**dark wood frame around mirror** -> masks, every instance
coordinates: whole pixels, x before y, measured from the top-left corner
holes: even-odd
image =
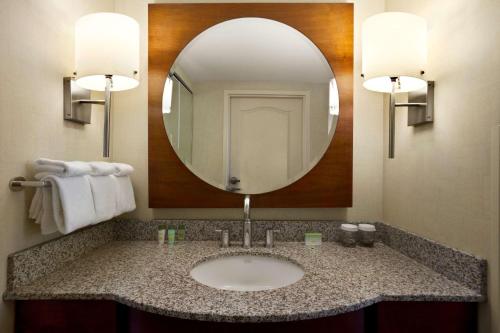
[[[168,73],[177,56],[188,43],[201,32],[214,25],[230,19],[246,17],[262,17],[282,22],[300,31],[318,46],[331,66],[336,78],[340,96],[340,113],[335,134],[324,156],[312,170],[298,181],[282,189],[264,194],[252,195],[252,207],[352,207],[353,98],[353,4],[337,4],[248,3],[234,4],[149,4],[148,113],[149,208],[207,208],[242,207],[243,195],[224,191],[214,187],[200,179],[188,170],[177,156],[168,139],[163,122],[162,107],[162,97],[164,84]]]

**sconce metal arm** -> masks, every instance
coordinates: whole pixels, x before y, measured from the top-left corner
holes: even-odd
[[[388,158],[393,159],[395,154],[395,109],[398,107],[408,107],[427,108],[427,103],[410,103],[412,102],[404,103],[395,103],[396,97],[394,92],[390,94],[389,117],[389,135],[388,139],[389,141],[388,154]]]
[[[392,159],[394,158],[395,144],[395,108],[396,104],[395,101],[396,97],[394,92],[393,91],[390,95],[389,116],[389,128],[388,139],[389,143],[388,152],[388,158]]]
[[[426,107],[427,105],[427,103],[395,103],[395,107]]]
[[[97,100],[85,99],[82,99],[78,100],[73,100],[74,103],[89,104],[105,105],[105,100]]]
[[[395,110],[399,107],[408,107],[408,126],[416,126],[433,122],[434,116],[434,81],[427,81],[427,85],[424,89],[414,92],[410,92],[408,95],[408,102],[404,103],[396,103],[396,93],[394,92],[390,93],[389,112],[389,134],[388,132],[389,139],[388,156],[390,159],[394,158],[395,144]],[[395,79],[393,82],[394,87],[393,91],[396,91],[397,83]]]
[[[111,97],[112,79],[112,75],[106,75],[105,97],[104,104],[104,121],[103,144],[103,157],[107,158],[111,155],[109,153],[110,147],[110,133],[111,111]]]
[[[65,77],[63,81],[64,91],[64,120],[73,121],[82,124],[89,124],[91,117],[91,110],[90,105],[104,105],[104,124],[103,147],[103,157],[109,157],[110,145],[111,100],[112,75],[106,75],[106,83],[104,95],[104,99],[95,100],[90,98],[90,91],[79,87],[74,83],[74,79],[70,77]]]

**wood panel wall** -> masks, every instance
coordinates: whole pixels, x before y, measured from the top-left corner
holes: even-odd
[[[330,64],[337,80],[340,98],[340,114],[334,137],[323,158],[311,171],[298,181],[282,189],[268,193],[252,196],[252,207],[352,207],[353,102],[353,4],[335,4],[249,3],[227,4],[149,4],[149,69],[148,122],[149,208],[205,208],[242,207],[243,195],[220,190],[206,183],[189,171],[178,157],[170,144],[163,124],[162,105],[162,96],[164,84],[170,68],[181,51],[193,38],[209,27],[227,20],[245,17],[258,17],[272,19],[286,24],[300,31],[318,46]]]

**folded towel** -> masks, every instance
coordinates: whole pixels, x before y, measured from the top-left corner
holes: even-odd
[[[96,216],[96,220],[95,223],[97,223],[108,220],[119,214],[117,211],[117,189],[116,182],[113,176],[86,176],[89,180],[93,197]]]
[[[47,223],[46,227],[50,227],[50,220],[54,220],[58,230],[63,234],[67,234],[81,228],[92,224],[96,222],[96,216],[90,183],[88,177],[61,177],[50,175],[43,179],[51,183],[51,188],[43,188],[44,200],[44,216],[41,224],[43,229],[43,222]],[[48,207],[47,201],[51,201],[52,207]]]
[[[50,188],[38,188],[35,193],[29,211],[29,217],[35,220],[35,222],[41,226],[41,233],[44,235],[51,234],[58,231],[57,225],[55,223],[52,212],[52,202]],[[44,196],[44,191],[47,192]]]
[[[135,210],[136,206],[132,184],[129,176],[120,176],[122,177],[110,176],[114,179],[116,186],[117,199],[116,204],[116,215],[118,215]]]
[[[118,177],[128,176],[133,173],[134,169],[131,165],[122,163],[112,163],[114,166],[116,170],[117,171],[113,174]]]
[[[37,173],[57,174],[63,174],[65,170],[65,167],[56,165],[52,165],[46,164],[48,165],[42,164],[38,164],[36,161],[35,164],[35,171],[39,172]]]
[[[52,198],[53,200],[52,192],[52,188],[46,187],[41,189],[42,197],[42,210],[36,222],[40,224],[41,228],[41,233],[45,235],[54,233],[59,230],[54,218],[53,209],[53,205]]]
[[[52,174],[62,177],[73,177],[77,176],[88,175],[92,173],[92,168],[88,163],[79,161],[64,161],[41,158],[37,160],[36,159],[34,168],[36,173],[46,172]]]
[[[39,172],[35,174],[34,178],[37,180],[41,180],[46,177],[50,175],[58,175],[58,173],[48,172]]]
[[[37,224],[38,223],[39,217],[42,211],[42,188],[37,188],[29,209],[29,217],[32,219],[37,220]]]
[[[136,206],[133,189],[129,175],[135,170],[129,164],[101,162],[82,162],[78,161],[68,162],[41,158],[35,161],[36,179],[49,182],[51,186],[37,189],[29,210],[29,217],[35,220],[41,227],[42,234],[48,234],[58,231],[67,234],[83,227],[110,219],[120,214],[134,210]]]
[[[105,176],[114,174],[118,171],[113,163],[98,161],[96,162],[90,162],[88,163],[92,169],[92,175],[95,176]]]

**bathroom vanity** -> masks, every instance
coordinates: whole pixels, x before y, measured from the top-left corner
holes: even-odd
[[[157,244],[152,231],[160,222],[117,221],[95,227],[9,256],[9,289],[4,295],[4,299],[16,301],[16,325],[19,332],[51,331],[108,332],[164,332],[198,331],[247,332],[258,330],[268,332],[274,331],[367,332],[474,332],[476,324],[476,303],[484,300],[484,261],[431,243],[379,227],[381,241],[372,248],[358,247],[346,248],[334,241],[338,224],[334,221],[312,222],[255,222],[255,236],[257,241],[252,249],[243,249],[240,241],[227,248],[220,248],[214,232],[203,233],[211,224],[221,227],[230,225],[241,236],[240,221],[186,221],[188,240],[171,246]],[[198,264],[214,258],[249,255],[289,262],[303,270],[303,276],[294,283],[280,288],[256,291],[238,291],[209,287],[198,282],[189,274]],[[461,282],[450,272],[438,272],[396,250],[397,239],[407,244],[417,244],[421,251],[440,249],[439,255],[428,255],[435,264],[438,256],[462,269],[461,265],[468,265]],[[326,241],[319,247],[309,248],[297,241],[300,231],[311,227],[321,230]],[[289,224],[272,250],[263,246],[261,232],[270,226],[280,227]],[[83,255],[57,263],[72,248],[81,248]],[[83,241],[94,244],[91,250]],[[232,235],[232,240],[239,240],[238,236]]]
[[[486,261],[377,222],[376,246],[345,248],[338,243],[339,221],[251,221],[249,199],[257,207],[352,207],[353,4],[150,4],[149,9],[148,99],[149,113],[149,208],[203,208],[246,207],[243,221],[111,221],[11,255],[8,264],[8,287],[3,299],[16,302],[16,332],[170,332],[306,332],[379,333],[414,332],[464,333],[476,331],[477,303],[485,300]],[[156,238],[158,226],[186,224],[186,240],[171,246],[157,244]],[[305,247],[304,233],[310,231],[322,233],[322,246]],[[263,244],[267,231],[277,230],[275,246],[267,249]],[[228,230],[229,247],[220,247],[216,230]],[[244,267],[254,261],[252,268]]]
[[[132,333],[147,332],[276,332],[306,332],[310,331],[325,332],[362,333],[377,332],[406,332],[410,333],[431,332],[445,333],[450,332],[476,332],[475,305],[471,303],[449,302],[384,302],[359,310],[334,316],[300,321],[248,323],[236,322],[211,322],[181,319],[154,314],[138,310],[110,301],[17,301],[17,332],[128,332]]]

